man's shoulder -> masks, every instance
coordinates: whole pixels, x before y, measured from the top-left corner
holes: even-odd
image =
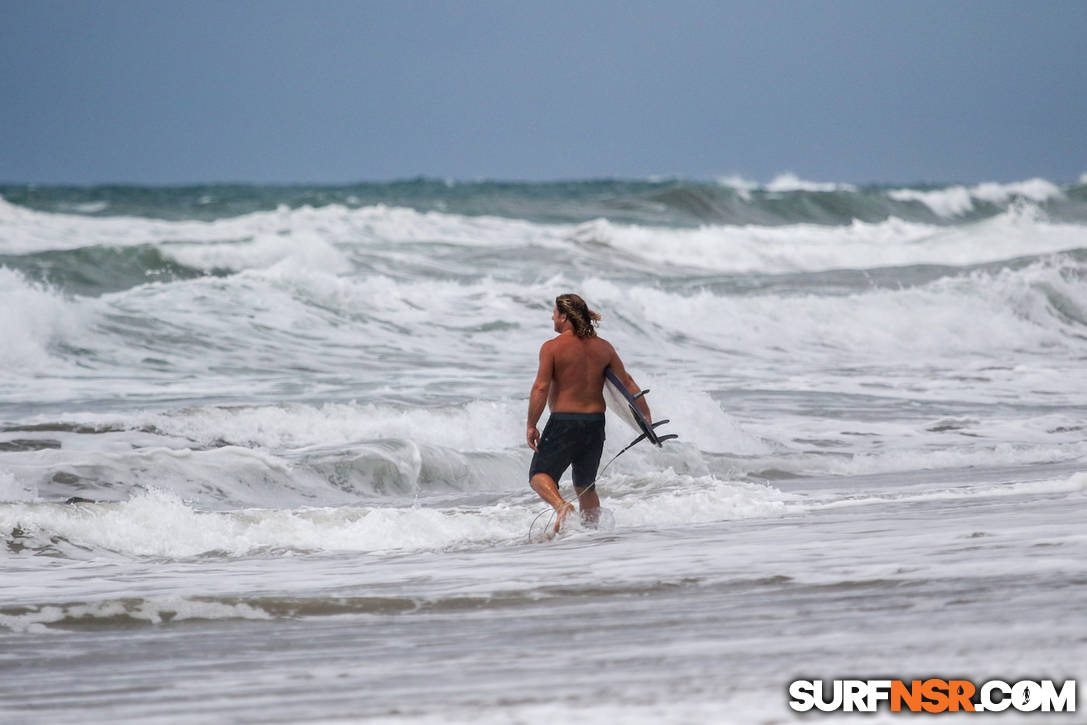
[[[614,349],[610,342],[607,340],[598,336],[593,338],[597,347],[610,351],[613,351]]]
[[[540,348],[540,355],[549,354],[553,354],[562,347],[564,340],[561,335],[549,339],[543,342]]]
[[[598,336],[594,336],[589,338],[578,338],[574,336],[560,334],[543,342],[540,349],[541,353],[572,345],[580,349],[585,350],[580,346],[587,343],[593,348],[611,353],[614,349],[610,342],[605,339]]]
[[[594,336],[586,338],[579,338],[572,335],[560,334],[545,341],[542,346],[554,346],[568,343],[573,344],[578,343],[582,344],[587,343],[591,344],[595,346],[612,348],[612,345],[607,340],[598,336]]]

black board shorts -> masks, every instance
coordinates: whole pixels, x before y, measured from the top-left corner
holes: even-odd
[[[593,489],[605,439],[605,413],[552,413],[541,436],[537,451],[532,458],[529,474],[530,479],[538,473],[546,473],[557,483],[567,468],[571,466],[574,486],[580,489]]]

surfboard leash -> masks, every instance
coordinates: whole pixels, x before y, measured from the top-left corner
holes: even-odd
[[[598,475],[602,476],[609,466],[621,455],[640,442],[648,438],[649,433],[642,433],[629,444],[615,455],[603,468]],[[678,438],[678,434],[671,434],[662,436],[655,436],[658,447],[665,441]],[[652,430],[669,422],[668,418],[652,424]]]
[[[634,419],[643,432],[630,443],[609,460],[597,475],[597,480],[601,477],[611,464],[620,456],[642,441],[648,439],[659,448],[665,441],[679,438],[678,434],[671,434],[660,436],[656,435],[655,429],[671,421],[666,419],[651,424],[636,406],[636,401],[649,393],[647,388],[634,395],[626,392],[628,406]],[[554,516],[556,512],[552,507],[536,515],[529,527],[528,540],[532,543],[532,535],[537,521],[545,514],[550,513]],[[610,368],[605,368],[605,375],[611,379],[616,386],[623,387],[621,383]],[[587,486],[583,492],[578,492],[575,486],[579,507],[581,495],[591,489]],[[544,528],[550,527],[551,517]]]
[[[648,438],[649,433],[642,433],[608,461],[598,474],[597,479],[601,477],[610,465],[621,455],[637,444]],[[544,527],[544,531],[549,527],[556,512],[554,508],[548,508],[537,515],[530,524],[528,535],[528,542],[532,543],[533,539],[532,535],[537,521],[544,515],[550,513],[551,515]],[[656,445],[660,448],[664,441],[679,438],[678,434],[669,434],[662,436],[654,436]],[[651,424],[651,430],[670,422],[666,419]],[[587,487],[580,493],[575,486],[574,490],[579,504],[581,496],[591,488]],[[642,395],[649,391],[643,391],[638,395]]]

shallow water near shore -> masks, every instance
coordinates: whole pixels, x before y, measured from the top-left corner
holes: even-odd
[[[675,181],[500,185],[419,181],[354,187],[21,188],[0,188],[0,490],[0,719],[16,722],[793,722],[786,689],[793,679],[960,677],[972,680],[1083,679],[1087,652],[1087,537],[1081,527],[1087,510],[1087,198],[1082,185],[1047,182],[901,189],[806,185],[786,178],[768,186]],[[614,343],[676,441],[623,454],[600,481],[604,526],[572,525],[555,539],[530,535],[543,507],[524,481],[531,453],[522,440],[527,394],[555,295],[574,290],[605,316],[599,333]],[[605,461],[634,436],[609,418]]]

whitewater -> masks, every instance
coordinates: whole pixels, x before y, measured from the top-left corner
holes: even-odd
[[[815,183],[785,174],[764,185],[737,178],[501,183],[423,179],[339,186],[42,187],[0,184],[0,721],[23,722],[526,722],[780,723],[803,719],[788,707],[787,684],[797,679],[962,677],[969,680],[1074,679],[1087,679],[1087,534],[1087,180],[904,186]],[[605,514],[598,529],[575,523],[553,540],[530,531],[545,506],[527,486],[526,401],[556,294],[578,292],[603,316],[599,333],[613,343],[676,439],[659,449],[641,443],[617,459],[598,482]],[[635,436],[609,415],[605,462]]]

